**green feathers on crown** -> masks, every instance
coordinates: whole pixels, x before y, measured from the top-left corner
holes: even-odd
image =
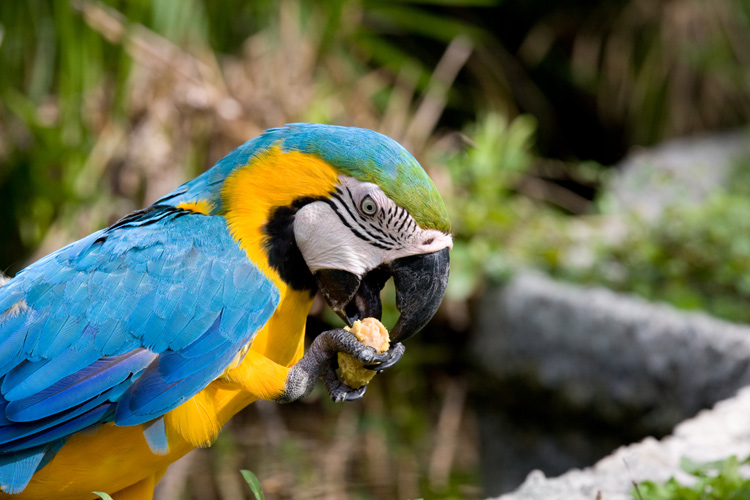
[[[279,139],[282,150],[288,151],[293,150],[315,155],[326,161],[343,173],[359,180],[376,184],[396,203],[407,210],[422,228],[439,230],[446,233],[450,232],[450,226],[445,205],[434,184],[421,166],[411,154],[393,139],[368,129],[314,124],[291,124],[284,127],[267,131],[262,137],[271,136],[276,143]]]

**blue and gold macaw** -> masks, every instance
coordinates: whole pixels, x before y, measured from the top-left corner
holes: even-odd
[[[145,208],[30,265],[0,287],[0,497],[70,499],[95,498],[94,491],[108,491],[116,500],[152,498],[153,488],[167,466],[197,446],[209,446],[228,419],[257,398],[286,402],[305,396],[321,378],[334,401],[361,398],[365,389],[352,389],[339,382],[335,373],[337,352],[349,353],[378,371],[393,365],[403,354],[402,341],[421,329],[436,311],[446,288],[452,242],[445,207],[432,182],[415,159],[395,141],[370,130],[311,124],[294,124],[268,131],[230,153],[209,170]],[[378,354],[341,328],[321,333],[304,354],[305,319],[317,290],[348,324],[359,318],[381,316],[380,290],[392,276],[400,316],[391,333],[392,349]]]

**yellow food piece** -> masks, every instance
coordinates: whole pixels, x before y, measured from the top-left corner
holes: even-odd
[[[374,348],[379,352],[384,352],[388,350],[390,345],[388,331],[380,321],[375,318],[370,317],[360,321],[358,320],[354,322],[352,328],[345,327],[346,330],[350,331],[362,342],[366,345]],[[375,371],[364,368],[364,363],[360,362],[350,355],[343,353],[338,353],[339,374],[339,380],[350,387],[355,389],[363,386],[370,382],[375,375]]]

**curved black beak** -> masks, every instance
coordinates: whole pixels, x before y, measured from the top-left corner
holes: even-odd
[[[390,334],[391,342],[401,342],[415,334],[423,328],[434,315],[442,301],[448,282],[450,265],[448,247],[437,252],[401,258],[394,261],[390,265],[396,290],[396,305],[401,314]]]
[[[330,307],[350,326],[355,320],[373,316],[380,319],[382,312],[380,293],[387,280],[393,276],[396,292],[396,306],[401,314],[390,334],[392,343],[400,342],[412,336],[424,327],[436,312],[441,302],[447,286],[449,273],[449,248],[437,252],[401,258],[371,271],[363,278],[342,270],[319,270],[315,274],[318,285]]]

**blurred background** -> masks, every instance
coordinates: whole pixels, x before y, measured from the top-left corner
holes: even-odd
[[[533,415],[516,395],[491,390],[469,351],[480,297],[522,269],[533,268],[568,281],[599,284],[684,308],[703,310],[732,321],[750,322],[750,154],[746,129],[750,115],[750,0],[525,0],[333,0],[329,2],[242,0],[32,0],[0,3],[0,269],[11,277],[28,263],[147,204],[213,165],[224,154],[270,127],[301,120],[377,129],[403,143],[426,167],[448,204],[455,237],[451,280],[445,302],[430,326],[408,344],[407,354],[397,367],[374,379],[362,401],[335,406],[320,389],[302,402],[281,406],[261,402],[250,406],[229,424],[212,449],[198,450],[176,464],[159,487],[158,499],[250,499],[239,469],[253,470],[269,499],[481,498],[514,487],[528,470],[502,481],[493,476],[477,414],[496,406],[526,426],[549,419],[547,403],[535,395]],[[658,166],[663,143],[680,153],[698,137],[714,153],[698,173],[628,170],[628,158],[646,151]],[[637,429],[607,430],[599,451],[557,464],[558,470],[585,465],[639,434]],[[338,321],[317,303],[307,326],[310,337]],[[648,191],[654,183],[680,189]],[[395,312],[386,310],[384,322],[391,327]],[[648,203],[665,196],[654,211]],[[725,161],[726,150],[739,151]]]

